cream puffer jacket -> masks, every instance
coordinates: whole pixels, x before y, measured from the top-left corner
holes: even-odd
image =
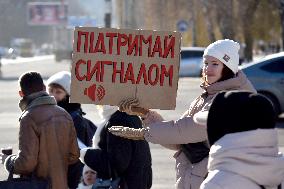
[[[277,129],[258,129],[256,130],[228,134],[219,139],[215,144],[211,146],[208,164],[208,168],[209,172],[208,176],[201,185],[201,189],[259,189],[261,185],[268,189],[276,188],[280,183],[284,181],[284,156],[278,152]]]

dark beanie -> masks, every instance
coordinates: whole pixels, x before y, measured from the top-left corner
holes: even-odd
[[[231,91],[227,92],[221,92],[217,94],[212,103],[208,114],[207,123],[207,129],[208,139],[211,146],[218,140],[225,135],[229,133],[233,133],[252,130],[261,129],[267,129],[275,127],[276,115],[273,107],[271,102],[267,98],[262,95],[249,92],[241,91]]]

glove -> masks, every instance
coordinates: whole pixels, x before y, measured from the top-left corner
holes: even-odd
[[[108,129],[113,135],[114,135],[125,138],[133,140],[144,140],[144,135],[146,131],[147,133],[147,129],[143,128],[137,129],[127,127],[119,126],[113,126]]]
[[[149,111],[150,110],[140,107],[139,108],[139,103],[138,99],[134,98],[128,98],[130,99],[123,100],[119,105],[119,109],[121,112],[125,112],[130,115],[134,115],[144,117]]]

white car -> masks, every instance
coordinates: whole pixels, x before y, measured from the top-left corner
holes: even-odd
[[[180,63],[179,76],[182,77],[200,77],[201,75],[203,64],[203,55],[205,48],[201,47],[182,47],[181,50],[181,56]]]
[[[257,91],[265,96],[270,99],[274,106],[276,113],[280,114],[284,112],[284,52],[270,55],[256,62],[245,64],[239,67],[241,68],[253,85]]]

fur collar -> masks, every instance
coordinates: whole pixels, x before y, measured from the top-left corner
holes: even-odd
[[[27,96],[25,96],[20,100],[19,105],[20,109],[23,111],[24,111],[29,108],[43,104],[56,104],[56,102],[54,98],[50,96],[44,91],[40,91],[40,92],[33,93]]]
[[[45,91],[39,91],[41,92],[37,92],[22,98],[19,103],[19,106],[22,111],[22,113],[19,119],[20,121],[25,112],[34,107],[42,105],[48,105],[46,104],[52,105],[56,105],[56,101],[54,97],[49,96]]]

